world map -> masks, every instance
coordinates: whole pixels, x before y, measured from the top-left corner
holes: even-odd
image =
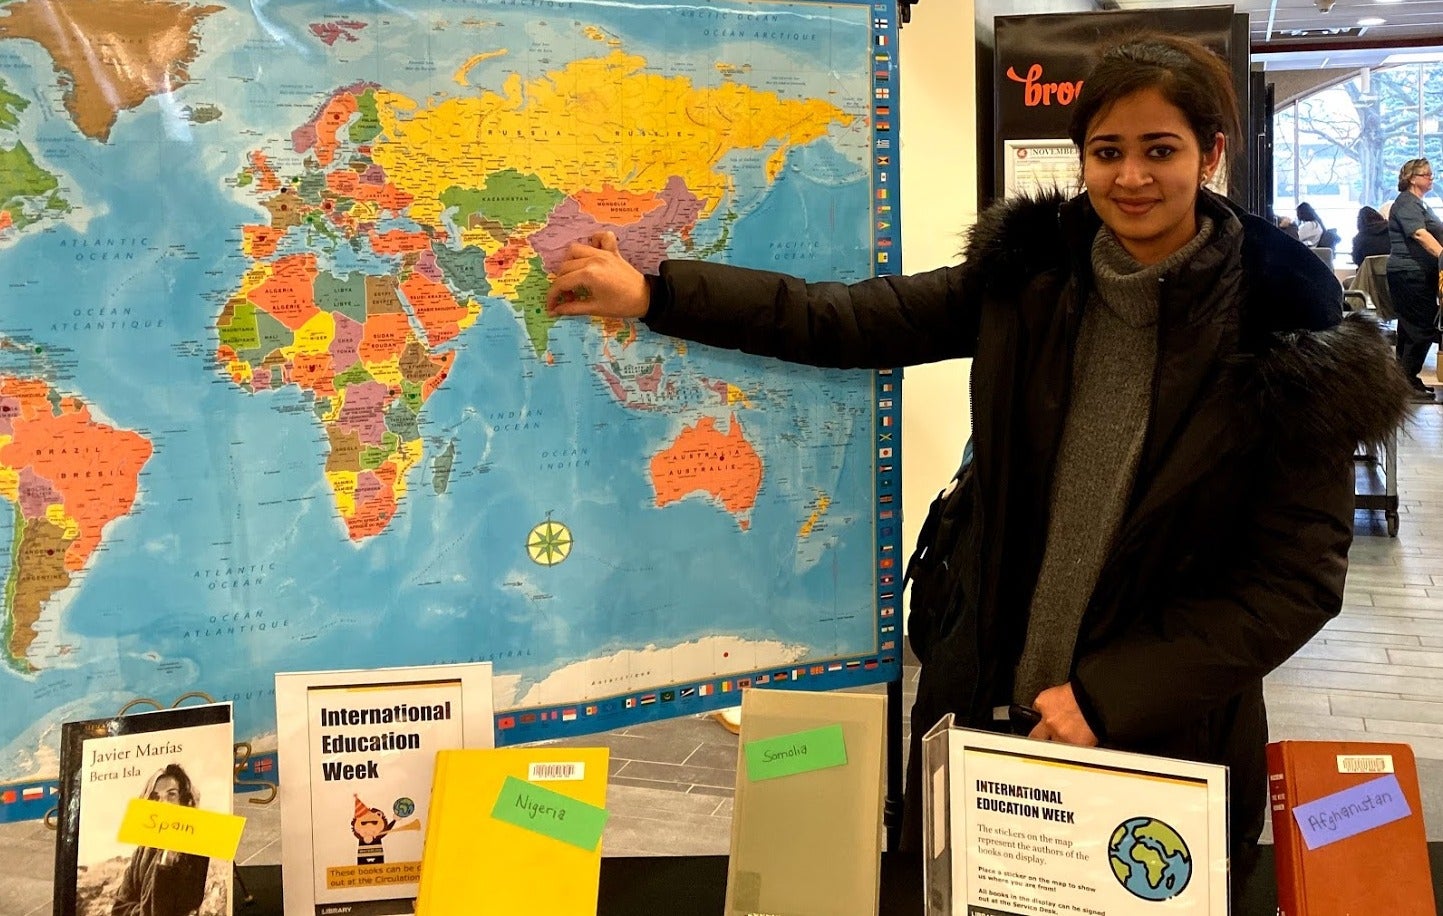
[[[652,272],[665,257],[702,258],[843,281],[872,275],[893,239],[874,166],[888,26],[864,3],[710,2],[685,6],[508,0],[391,5],[278,2],[254,6],[132,0],[0,0],[0,497],[4,498],[0,783],[53,776],[60,721],[109,714],[138,696],[166,703],[191,690],[234,702],[238,737],[274,747],[274,672],[485,660],[494,663],[498,741],[534,740],[733,704],[732,690],[771,681],[830,688],[895,677],[894,386],[890,375],[810,369],[694,346],[630,322],[551,318],[543,308],[550,279],[571,243],[611,229],[631,263]]]

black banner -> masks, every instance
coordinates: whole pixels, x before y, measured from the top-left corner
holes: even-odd
[[[992,195],[1003,197],[1007,141],[1058,139],[1069,144],[1067,127],[1075,99],[1099,49],[1134,31],[1146,30],[1190,37],[1208,46],[1229,63],[1242,111],[1247,112],[1249,93],[1247,16],[1234,13],[1231,5],[1193,8],[1010,16],[995,19],[994,114]],[[1249,175],[1247,143],[1239,136],[1228,149],[1229,197],[1246,203]]]

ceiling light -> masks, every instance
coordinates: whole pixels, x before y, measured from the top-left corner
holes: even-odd
[[[1358,25],[1368,27],[1376,26],[1384,24],[1387,21],[1383,18],[1374,16],[1372,17],[1366,17],[1358,20]]]
[[[1375,3],[1382,4],[1395,4],[1403,2],[1403,0],[1374,0]]]

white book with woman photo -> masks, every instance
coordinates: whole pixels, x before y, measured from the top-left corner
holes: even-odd
[[[54,916],[229,916],[231,909],[233,867],[232,862],[122,842],[116,837],[131,800],[140,798],[227,814],[233,813],[234,747],[232,707],[227,703],[181,707],[94,720],[65,722],[62,729],[60,794],[55,867]]]

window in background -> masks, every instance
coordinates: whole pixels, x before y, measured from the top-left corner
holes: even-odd
[[[1398,168],[1409,159],[1424,156],[1443,164],[1443,136],[1439,125],[1443,115],[1443,62],[1409,64],[1362,72],[1348,80],[1319,90],[1277,111],[1274,122],[1274,205],[1277,215],[1292,217],[1300,200],[1308,202],[1318,211],[1326,226],[1337,230],[1343,240],[1337,253],[1342,263],[1348,263],[1358,210],[1363,206],[1378,208],[1395,198]]]

